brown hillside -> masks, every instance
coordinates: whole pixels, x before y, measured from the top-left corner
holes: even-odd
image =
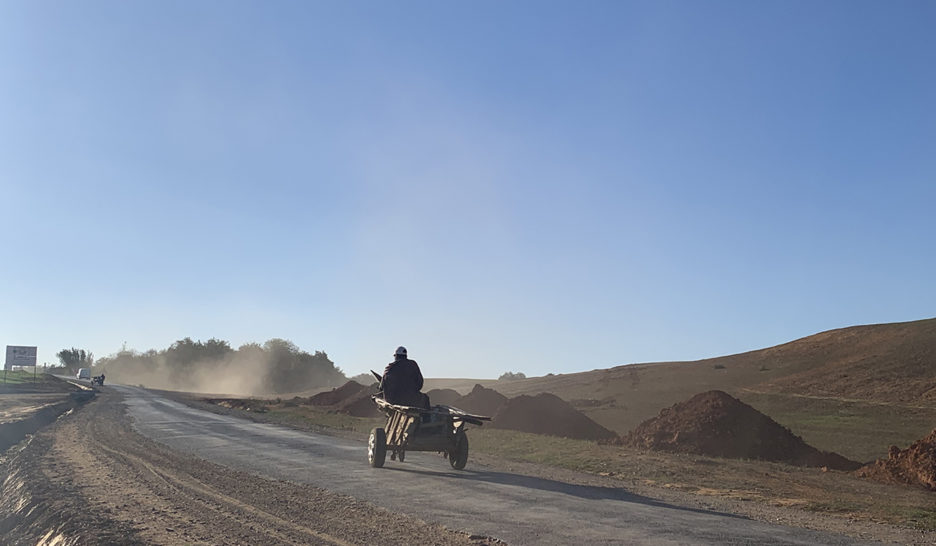
[[[905,450],[901,450],[895,446],[891,446],[888,458],[878,460],[857,470],[858,476],[874,479],[878,481],[922,486],[936,492],[936,428],[928,436],[916,442]]]
[[[577,410],[557,396],[545,392],[534,396],[523,395],[508,400],[494,416],[491,422],[492,427],[585,440],[608,440],[618,437],[615,433],[603,427]]]
[[[705,390],[723,390],[743,399],[754,391],[790,396],[814,396],[863,400],[888,404],[903,403],[936,407],[936,318],[911,322],[854,327],[832,330],[766,349],[690,362],[635,364],[572,374],[560,374],[506,382],[491,380],[475,381],[509,396],[549,392],[568,400],[577,400],[576,406],[597,422],[620,433],[626,432],[665,408]],[[466,380],[427,380],[434,387],[464,388]]]
[[[833,453],[824,453],[808,445],[800,438],[765,415],[724,392],[714,390],[699,394],[686,401],[663,410],[658,416],[643,423],[619,442],[625,445],[672,452],[689,453],[729,458],[756,459],[787,463],[800,466],[826,467],[843,470],[854,470],[861,465]]]
[[[765,358],[781,359],[790,364],[791,374],[764,382],[763,389],[775,392],[792,392],[816,396],[831,396],[887,402],[936,402],[936,318],[924,321],[852,327],[822,333],[763,351]]]

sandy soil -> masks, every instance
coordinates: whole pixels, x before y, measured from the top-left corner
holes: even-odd
[[[348,497],[305,485],[267,480],[164,449],[132,431],[116,394],[105,391],[94,400],[4,454],[0,468],[0,533],[4,543],[27,544],[411,544],[415,541],[424,544],[491,544],[488,538],[470,536],[383,510]]]
[[[15,421],[26,418],[45,408],[62,402],[65,398],[62,394],[40,394],[30,393],[28,394],[4,394],[0,399],[0,424]]]

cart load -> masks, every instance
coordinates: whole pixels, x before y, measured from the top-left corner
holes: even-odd
[[[465,467],[468,455],[468,441],[465,431],[465,424],[481,425],[491,417],[469,414],[456,408],[443,405],[435,405],[428,409],[418,407],[389,404],[380,393],[371,396],[375,404],[387,417],[386,427],[372,429],[368,442],[368,462],[372,467],[379,468],[384,465],[387,452],[391,453],[391,460],[404,461],[406,451],[431,451],[438,452],[448,459],[452,467],[459,470]]]

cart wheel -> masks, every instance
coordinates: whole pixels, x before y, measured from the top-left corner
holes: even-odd
[[[467,462],[468,457],[469,445],[467,436],[462,432],[456,434],[455,447],[449,454],[449,462],[454,469],[460,470],[464,468]]]
[[[368,442],[368,461],[370,465],[375,468],[379,468],[384,465],[386,454],[386,434],[383,428],[373,428],[370,434]]]

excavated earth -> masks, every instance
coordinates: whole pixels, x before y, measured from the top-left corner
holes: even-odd
[[[484,387],[480,384],[476,384],[470,393],[457,399],[452,405],[457,408],[476,415],[494,416],[502,406],[507,403],[508,398],[495,390]]]
[[[662,410],[658,416],[644,422],[620,440],[621,444],[634,447],[728,458],[754,459],[787,463],[799,466],[826,467],[839,470],[854,470],[862,465],[834,453],[822,452],[804,442],[801,438],[757,410],[722,391],[714,390],[698,394],[687,401]]]
[[[494,416],[491,422],[491,427],[577,439],[592,440],[611,440],[617,438],[617,434],[605,428],[574,408],[569,403],[550,393],[542,393],[535,396],[522,395],[508,400]]]
[[[928,436],[914,443],[903,451],[896,446],[890,446],[888,457],[884,459],[880,459],[859,469],[857,475],[878,481],[922,486],[932,491],[936,491],[936,428]]]
[[[347,401],[348,399],[356,397],[366,392],[373,392],[368,390],[368,387],[354,381],[349,381],[340,387],[314,395],[308,400],[312,405],[321,406],[335,406]]]
[[[383,416],[371,398],[371,395],[374,391],[365,392],[363,396],[358,396],[348,400],[338,406],[336,410],[355,417],[363,417],[370,418]]]
[[[577,439],[609,441],[618,437],[615,433],[598,424],[567,402],[552,394],[542,393],[535,396],[523,395],[510,399],[492,389],[477,384],[469,394],[462,396],[452,389],[438,389],[427,392],[432,404],[442,404],[480,415],[493,416],[491,427]],[[376,390],[351,381],[343,386],[311,397],[310,403],[336,411],[360,417],[375,417],[381,415],[369,396]]]
[[[0,544],[54,544],[58,545],[207,544],[246,545],[269,544],[411,544],[414,536],[424,544],[489,544],[490,539],[471,536],[394,513],[354,499],[311,486],[265,479],[166,449],[132,431],[118,394],[105,388],[93,401],[66,415],[0,455]]]
[[[457,407],[456,402],[462,395],[453,389],[433,389],[425,393],[429,396],[431,405],[438,405],[453,406]]]
[[[367,387],[354,381],[349,381],[344,385],[331,391],[320,393],[310,398],[309,402],[313,405],[357,417],[377,417],[382,415],[370,396],[378,390],[377,382]]]

